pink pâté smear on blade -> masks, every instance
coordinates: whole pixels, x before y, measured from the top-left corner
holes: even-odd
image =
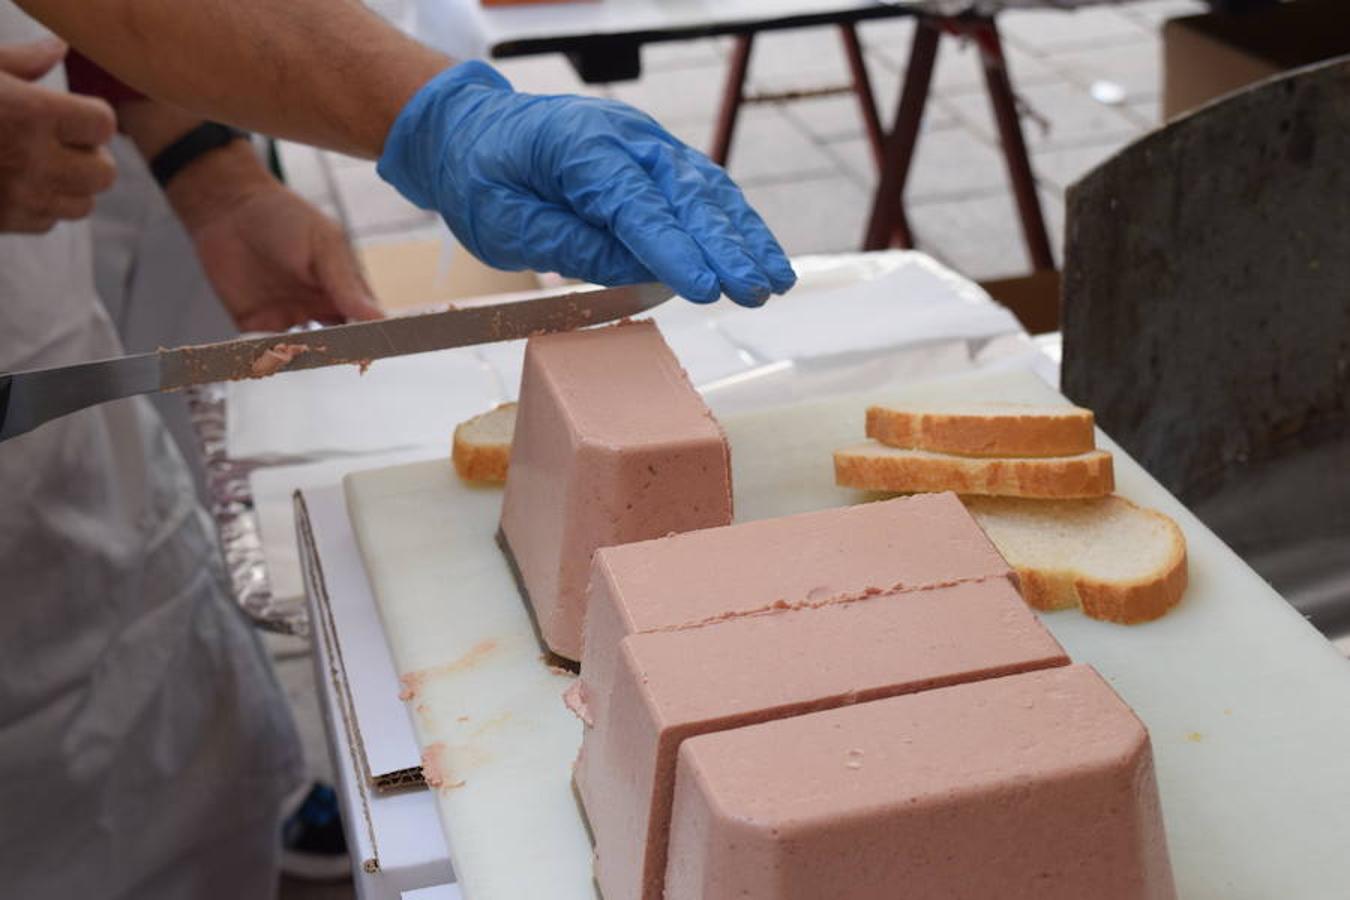
[[[292,363],[295,358],[309,351],[309,346],[302,344],[294,344],[280,343],[268,348],[252,363],[251,374],[255,377],[264,377],[274,374]]]

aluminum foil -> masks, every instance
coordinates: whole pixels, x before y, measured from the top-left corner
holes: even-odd
[[[189,388],[186,392],[191,420],[202,450],[208,496],[208,508],[216,526],[234,598],[244,612],[258,627],[280,633],[305,636],[309,631],[309,616],[303,598],[280,599],[273,596],[268,578],[249,480],[249,475],[263,464],[258,462],[230,459],[226,447],[226,424],[227,418],[226,389],[222,383]]]

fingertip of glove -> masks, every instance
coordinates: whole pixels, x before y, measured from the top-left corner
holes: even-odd
[[[784,293],[796,284],[797,278],[795,271],[785,256],[774,255],[763,262],[763,266],[772,284],[772,291],[779,294]]]
[[[695,276],[685,285],[680,290],[681,295],[693,302],[703,304],[709,304],[718,300],[721,295],[721,287],[716,277],[710,272],[704,271]]]
[[[756,283],[735,290],[729,289],[725,293],[738,305],[752,308],[762,306],[768,299],[772,292],[770,286],[766,283]]]
[[[765,292],[746,295],[732,296],[731,299],[739,306],[749,308],[758,308],[763,306],[768,300],[771,292],[765,291]]]

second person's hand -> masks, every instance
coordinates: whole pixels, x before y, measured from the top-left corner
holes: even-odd
[[[710,303],[723,293],[742,305],[755,306],[791,287],[796,277],[781,247],[726,173],[703,155],[674,138],[648,115],[622,103],[574,96],[542,96],[515,92],[505,78],[484,63],[468,62],[447,69],[419,90],[400,114],[386,140],[379,173],[418,206],[439,211],[462,243],[479,258],[500,269],[550,271],[608,285],[660,279],[689,300]]]
[[[64,58],[67,47],[59,40],[50,39],[28,43],[0,45],[0,232],[42,233],[52,228],[59,220],[80,220],[92,213],[95,196],[113,185],[117,171],[106,145],[116,133],[114,110],[101,100],[50,90],[35,83]]]
[[[193,241],[202,266],[226,309],[242,331],[279,331],[312,320],[328,324],[382,317],[339,224],[273,178],[263,167],[246,142],[236,142],[203,157],[172,180],[165,192]]]

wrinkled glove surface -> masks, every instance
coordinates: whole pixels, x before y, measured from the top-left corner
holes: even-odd
[[[754,306],[792,286],[796,278],[780,245],[721,168],[665,131],[651,117],[623,103],[568,95],[534,95],[516,92],[505,78],[482,62],[466,62],[447,69],[420,89],[400,113],[388,137],[378,168],[380,175],[417,206],[438,211],[461,242],[482,261],[500,269],[550,271],[606,285],[660,280],[691,301],[712,302],[723,292],[739,304]]]

